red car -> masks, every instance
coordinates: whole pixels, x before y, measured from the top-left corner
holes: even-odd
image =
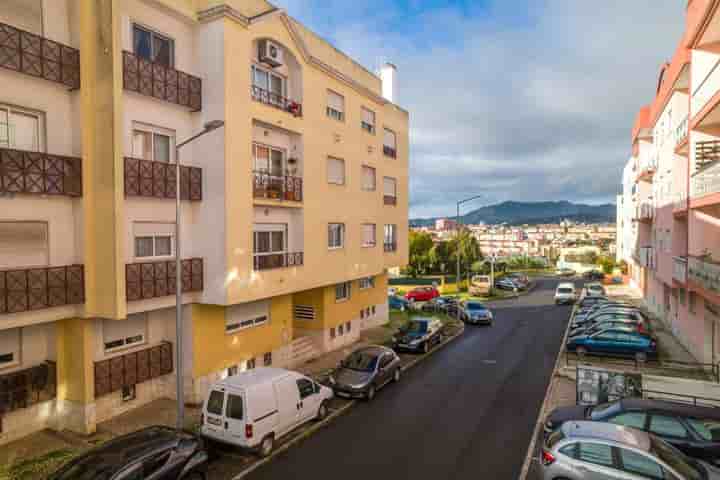
[[[435,298],[440,296],[440,294],[436,288],[428,286],[430,287],[417,287],[412,290],[405,295],[405,298],[409,301],[429,301]]]

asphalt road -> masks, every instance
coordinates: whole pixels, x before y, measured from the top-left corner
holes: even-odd
[[[557,280],[539,280],[532,293],[516,300],[507,300],[494,303],[495,322],[492,327],[467,327],[463,336],[406,373],[399,384],[391,384],[370,403],[362,402],[325,428],[249,475],[249,479],[278,479],[298,478],[360,480],[395,478],[459,480],[464,479],[514,480],[518,478],[544,397],[571,308],[554,306],[552,297]]]

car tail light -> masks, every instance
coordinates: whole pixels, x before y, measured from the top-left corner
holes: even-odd
[[[245,427],[245,434],[248,439],[253,437],[253,426],[250,424],[246,424]]]
[[[549,452],[545,450],[542,450],[541,457],[541,461],[544,466],[548,466],[555,462],[556,458]]]

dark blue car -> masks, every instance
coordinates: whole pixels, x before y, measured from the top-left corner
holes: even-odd
[[[401,297],[392,295],[394,296],[388,296],[388,302],[390,310],[397,310],[404,311],[409,307],[409,302],[405,299]]]
[[[637,332],[635,328],[617,327],[586,335],[582,335],[569,338],[566,346],[568,351],[574,351],[581,355],[591,353],[627,357],[633,357],[638,360],[643,360],[657,355],[657,341],[647,334]]]

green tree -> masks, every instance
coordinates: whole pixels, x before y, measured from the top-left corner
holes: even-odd
[[[603,256],[598,259],[598,265],[600,265],[604,274],[612,274],[616,265],[615,261],[611,257]]]
[[[451,270],[451,255],[449,242],[445,241],[441,241],[433,245],[433,246],[430,250],[428,257],[430,265],[429,267],[433,273],[444,273]]]
[[[433,242],[430,234],[422,232],[415,232],[411,231],[409,235],[409,255],[408,274],[413,277],[426,273],[430,265],[430,252],[433,247]]]
[[[477,240],[468,229],[462,229],[459,235],[459,238],[455,238],[449,242],[450,246],[450,258],[453,265],[457,264],[458,254],[460,259],[461,268],[468,270],[472,264],[482,259],[479,244]]]

